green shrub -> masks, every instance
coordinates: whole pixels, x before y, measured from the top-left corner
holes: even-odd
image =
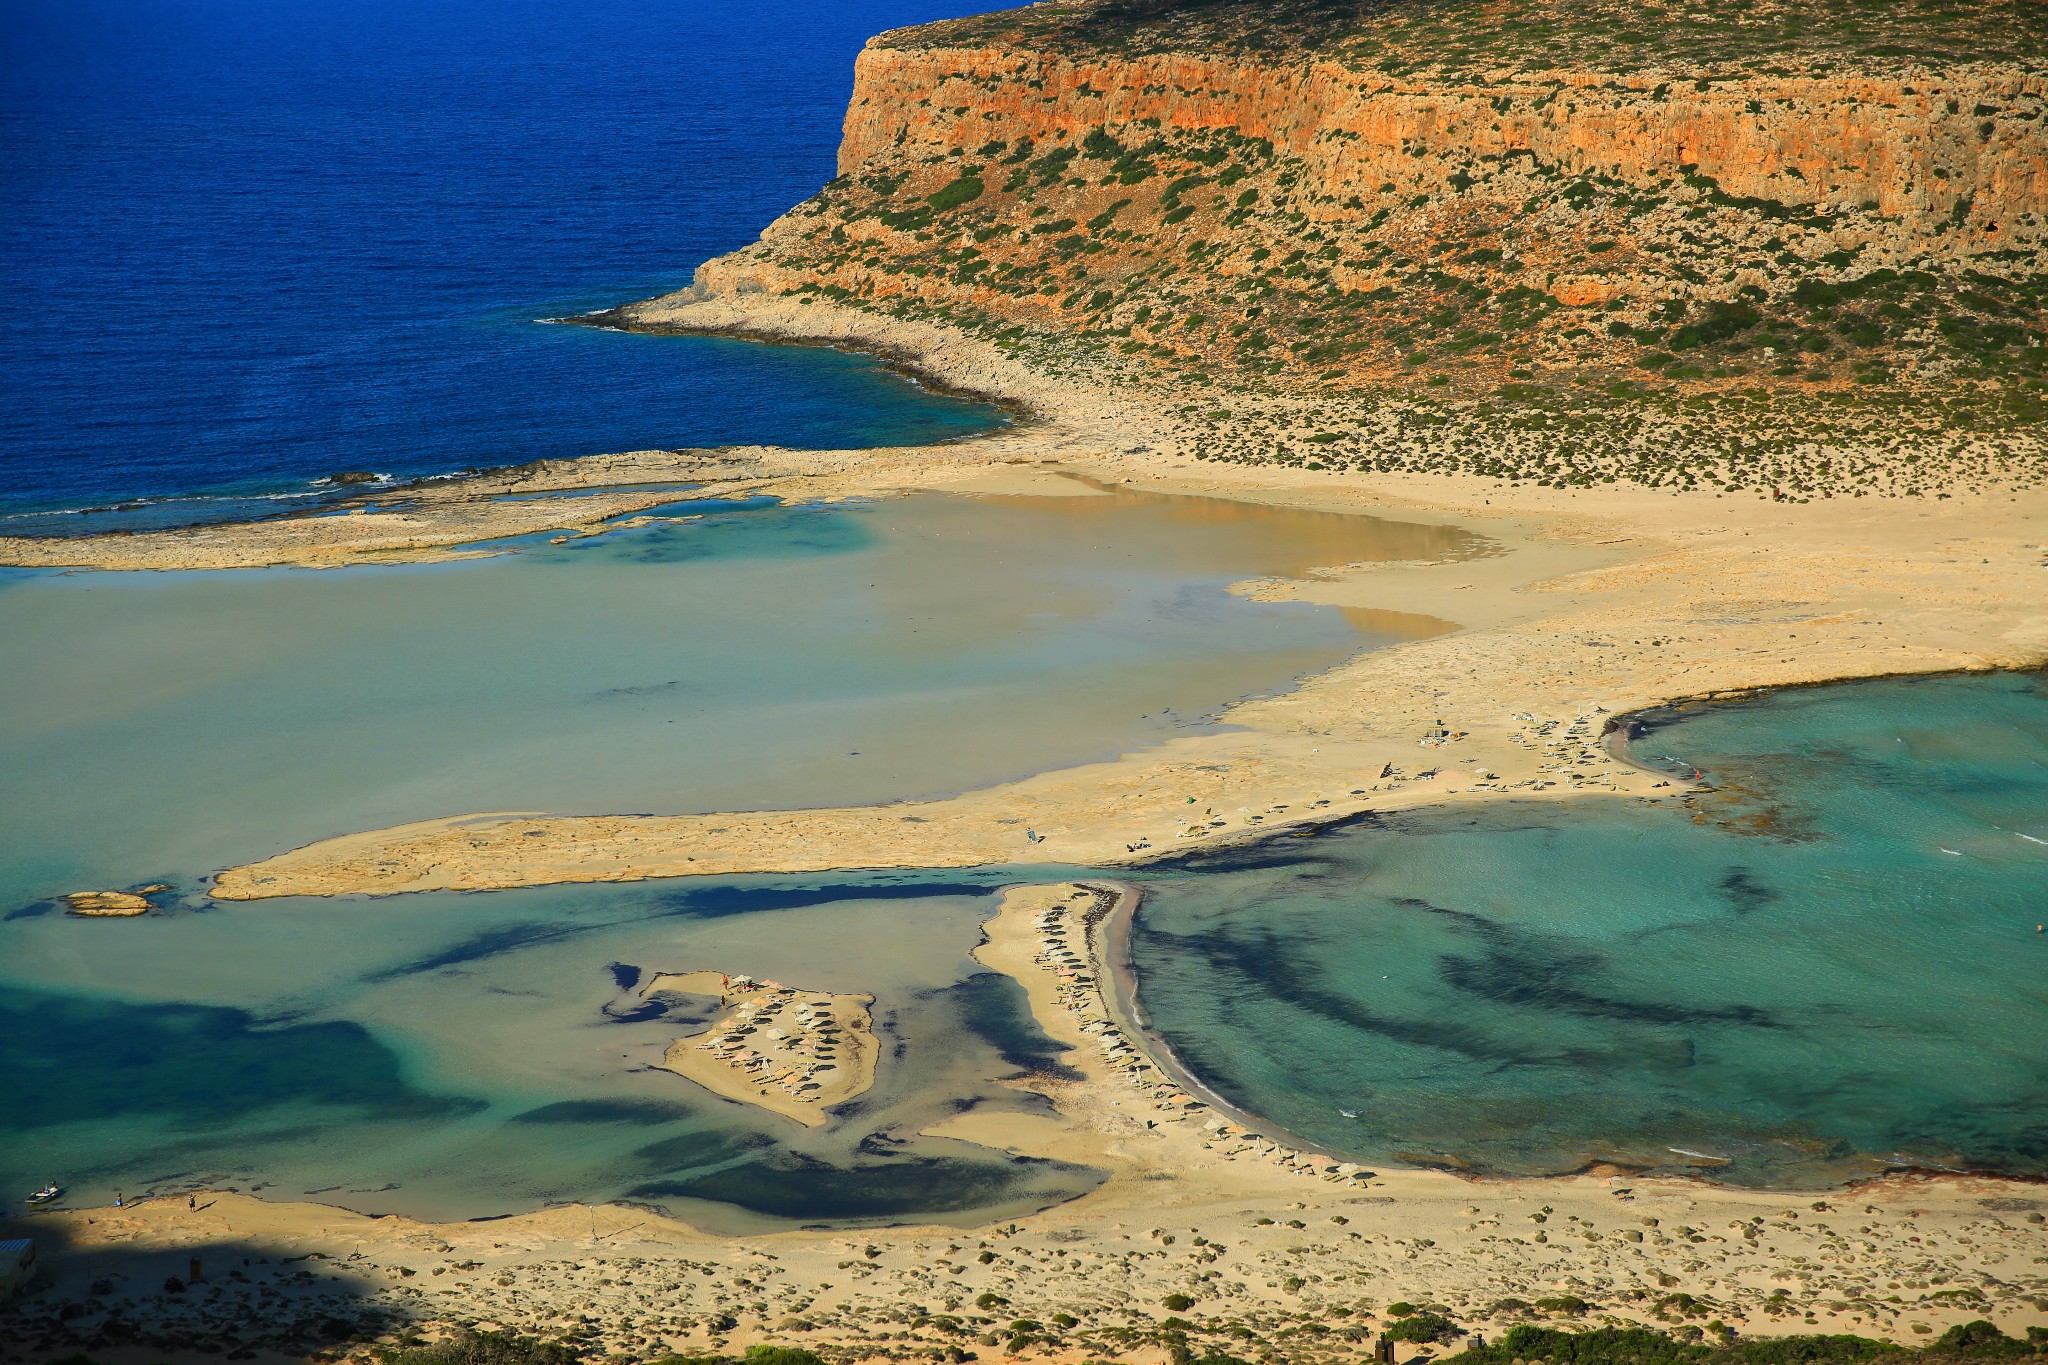
[[[1464,1334],[1462,1329],[1443,1315],[1427,1312],[1418,1312],[1410,1316],[1404,1316],[1386,1328],[1384,1335],[1388,1340],[1424,1343],[1440,1343]]]
[[[984,193],[985,185],[979,178],[969,175],[963,175],[927,197],[925,202],[936,212],[943,212],[962,206],[979,198]]]
[[[482,1331],[467,1328],[456,1336],[434,1344],[385,1352],[381,1358],[386,1365],[577,1365],[582,1356],[575,1349],[560,1342],[545,1342],[508,1331]]]
[[[1125,155],[1125,149],[1121,143],[1105,129],[1099,128],[1091,131],[1083,141],[1082,148],[1083,153],[1093,159],[1116,161]]]
[[[1819,1335],[1756,1340],[1725,1346],[1686,1342],[1658,1330],[1632,1327],[1574,1331],[1525,1325],[1514,1327],[1496,1343],[1452,1358],[1461,1365],[1508,1365],[1518,1358],[1536,1365],[1851,1365],[1880,1356],[1896,1356],[1903,1365],[1908,1353],[1885,1342],[1847,1335]],[[2007,1341],[2024,1353],[2023,1344]]]
[[[1194,1301],[1190,1296],[1180,1293],[1168,1294],[1161,1302],[1163,1307],[1173,1312],[1179,1312],[1192,1308]]]
[[[1728,340],[1758,325],[1761,319],[1758,309],[1747,303],[1730,303],[1717,301],[1709,304],[1703,317],[1678,328],[1670,337],[1668,344],[1672,350],[1692,349]]]
[[[1950,1327],[1930,1348],[1939,1351],[1951,1351],[1978,1356],[2012,1356],[2034,1354],[2034,1348],[2027,1343],[2006,1336],[1991,1322],[1982,1319]]]
[[[1030,163],[1030,168],[1038,177],[1041,185],[1048,184],[1060,177],[1078,154],[1076,149],[1070,147],[1056,149]]]

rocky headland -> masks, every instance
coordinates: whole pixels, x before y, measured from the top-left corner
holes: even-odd
[[[1172,443],[1205,459],[1338,469],[1467,473],[1562,486],[1621,482],[1801,496],[1917,492],[2042,476],[2048,288],[2041,252],[2048,225],[2048,19],[2020,3],[1656,5],[1440,2],[1365,6],[1057,0],[1024,9],[881,35],[861,54],[836,180],[768,228],[757,245],[706,265],[685,295],[618,311],[613,322],[660,328],[681,301],[817,298],[892,317],[942,321],[1040,369],[1151,392]]]

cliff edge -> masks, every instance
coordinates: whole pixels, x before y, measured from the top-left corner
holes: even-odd
[[[1572,481],[1719,482],[1758,470],[1784,490],[1926,491],[1940,479],[1856,471],[1847,443],[1925,447],[1940,465],[2039,478],[2048,377],[2048,7],[2029,0],[1810,0],[1679,6],[1492,0],[1053,0],[1035,7],[882,34],[861,55],[835,181],[770,227],[758,244],[702,268],[695,297],[767,292],[952,323],[1046,367],[1116,363],[1119,374],[1162,381],[1190,401],[1183,433],[1217,457],[1380,467],[1405,459],[1367,431],[1391,409],[1438,425],[1460,414],[1568,451],[1542,460],[1441,450],[1421,466]],[[1261,400],[1285,400],[1300,418],[1276,428]],[[1693,435],[1643,442],[1644,420]],[[1810,436],[1844,457],[1798,450]]]

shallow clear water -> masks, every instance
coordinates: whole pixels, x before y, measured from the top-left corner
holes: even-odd
[[[0,632],[14,648],[0,694],[0,1070],[0,1188],[61,1178],[79,1200],[210,1183],[433,1217],[485,1216],[562,1200],[642,1199],[710,1225],[1005,1215],[1073,1196],[1098,1174],[916,1134],[963,1107],[1028,1107],[994,1078],[1058,1063],[1013,983],[970,962],[991,888],[1020,873],[766,879],[215,907],[193,890],[205,872],[323,835],[473,809],[686,810],[884,800],[935,793],[1096,758],[1212,723],[1213,709],[1379,642],[1443,627],[1421,618],[1354,622],[1335,609],[1244,601],[1223,590],[1233,579],[1296,569],[1305,553],[1334,562],[1470,551],[1476,542],[1454,529],[1086,489],[1077,496],[909,499],[825,507],[679,503],[686,520],[455,564],[321,572],[15,573],[0,581]],[[648,1064],[699,1020],[650,1016],[618,985],[624,969],[748,971],[811,988],[874,992],[888,1052],[875,1089],[816,1133],[717,1099]],[[46,898],[66,890],[161,880],[179,886],[177,913],[117,921],[70,918]]]
[[[918,1137],[919,1129],[968,1107],[1027,1110],[1034,1102],[995,1079],[1057,1064],[1058,1048],[1032,1026],[1019,989],[970,962],[996,875],[753,878],[335,902],[282,901],[105,924],[44,914],[6,924],[0,963],[1,1188],[32,1188],[57,1177],[77,1203],[208,1185],[435,1218],[484,1217],[555,1202],[633,1199],[656,1204],[703,1226],[1003,1216],[1074,1196],[1100,1177],[1083,1167],[1017,1159],[966,1143]],[[817,1131],[715,1097],[651,1063],[703,1019],[651,1016],[622,982],[657,971],[749,972],[809,989],[872,992],[885,1058],[874,1088]]]
[[[2036,919],[2047,897],[2048,691],[2029,678],[1848,685],[1681,714],[1637,743],[1638,754],[1704,770],[1720,789],[1696,807],[1579,804],[1468,817],[1420,816],[1150,870],[1135,944],[1143,1006],[1185,1059],[1229,1097],[1309,1138],[1372,1160],[1414,1158],[1527,1175],[1609,1160],[1757,1184],[1819,1185],[1899,1163],[2044,1173],[2048,1016]],[[496,893],[190,907],[134,921],[83,921],[28,905],[0,923],[0,1084],[17,1101],[1,1112],[0,1183],[64,1179],[82,1200],[204,1182],[432,1217],[482,1216],[554,1201],[640,1199],[723,1229],[791,1222],[999,1216],[1077,1194],[1096,1174],[914,1135],[963,1107],[1025,1107],[996,1077],[1061,1064],[1012,985],[967,958],[997,885],[1076,873],[1045,869],[711,879]],[[644,1016],[624,983],[640,972],[742,970],[813,988],[874,992],[889,1049],[875,1090],[830,1128],[809,1132],[711,1097],[647,1065],[692,1019]]]
[[[1354,624],[1336,609],[1245,601],[1223,590],[1233,579],[1273,572],[1313,546],[1334,560],[1431,555],[1474,543],[1457,530],[1188,499],[1127,495],[982,499],[930,496],[866,504],[739,510],[461,563],[338,571],[16,574],[0,580],[0,634],[11,652],[0,694],[0,911],[75,889],[191,879],[324,836],[471,811],[668,812],[870,802],[943,793],[1100,758],[1206,724],[1213,709],[1384,641],[1443,627],[1422,618]]]
[[[936,440],[990,426],[993,412],[926,393],[856,356],[717,340],[626,336],[536,323],[681,287],[699,261],[739,247],[830,178],[856,52],[875,31],[973,10],[941,1],[612,0],[597,6],[558,0],[73,0],[60,5],[11,5],[0,28],[0,130],[8,166],[0,181],[0,364],[10,395],[0,410],[0,531],[64,526],[7,515],[160,496],[305,494],[308,481],[343,469],[418,474],[592,452],[744,442],[834,447]],[[232,515],[246,505],[202,499],[128,519]]]
[[[2036,931],[2048,901],[2048,686],[2035,676],[1849,684],[1662,716],[1633,752],[1705,776],[1721,790],[1692,809],[1592,801],[1515,807],[1478,816],[1417,813],[1300,844],[1197,861],[1152,881],[1133,944],[1144,1010],[1185,1061],[1223,1095],[1309,1139],[1370,1160],[1422,1159],[1517,1175],[1566,1171],[1593,1161],[1700,1169],[1743,1184],[1819,1184],[1901,1164],[2048,1176],[2048,936]]]

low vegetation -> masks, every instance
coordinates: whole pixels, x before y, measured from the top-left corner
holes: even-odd
[[[2048,48],[2048,16],[2030,0],[1760,0],[1718,5],[1629,0],[1528,0],[1511,6],[1486,0],[1069,0],[927,26],[891,36],[898,45],[1031,43],[1078,54],[1138,55],[1163,51],[1247,51],[1269,56],[1301,51],[1375,70],[1404,73],[1510,63],[1525,67],[1592,67],[1626,72],[1675,64],[1852,65],[1861,70],[1904,69],[1929,62],[2034,61]]]
[[[733,263],[780,292],[965,327],[1038,367],[1202,399],[1182,414],[1190,447],[1207,458],[1377,469],[1422,467],[1560,484],[1708,485],[1766,495],[1941,493],[1988,478],[2030,480],[2048,474],[2048,279],[2034,221],[2000,224],[1938,164],[1920,193],[1947,207],[1938,215],[1803,187],[1793,166],[1766,192],[1734,193],[1699,166],[1577,167],[1540,147],[1480,152],[1454,116],[1441,136],[1359,151],[1335,125],[1291,152],[1215,119],[1200,127],[1140,114],[1153,85],[1108,100],[1090,81],[1054,92],[1062,52],[1158,48],[1352,64],[1363,91],[1436,89],[1480,116],[1541,128],[1556,103],[1591,88],[1626,117],[1689,98],[1756,121],[1821,115],[1786,111],[1816,88],[1756,84],[1910,65],[1945,90],[1997,59],[2036,73],[1943,106],[1956,156],[2039,155],[2048,112],[2039,77],[2048,45],[2048,7],[2033,4],[1752,0],[1734,6],[1499,4],[1444,0],[1139,3],[1057,3],[890,34],[884,46],[930,52],[952,43],[1016,45],[1011,73],[942,75],[921,108],[873,116],[907,120],[889,149],[794,211]],[[1472,63],[1500,60],[1538,71],[1589,66],[1607,86],[1560,74],[1480,75]],[[1119,120],[1072,127],[1080,108],[1125,111]],[[1621,31],[1659,34],[1654,50],[1614,37]],[[1904,80],[1901,100],[1930,93]]]
[[[2026,1340],[2009,1337],[1987,1320],[1955,1326],[1927,1345],[1914,1348],[1852,1335],[1812,1335],[1743,1339],[1718,1322],[1671,1332],[1633,1326],[1568,1329],[1535,1325],[1513,1326],[1497,1343],[1451,1345],[1471,1335],[1438,1311],[1403,1304],[1389,1306],[1382,1334],[1394,1341],[1450,1349],[1443,1365],[1743,1365],[1982,1365],[1986,1362],[2036,1360],[2048,1351],[2048,1329],[2033,1328]],[[756,1345],[738,1354],[603,1356],[566,1341],[545,1341],[508,1332],[465,1329],[437,1342],[382,1349],[372,1357],[380,1365],[841,1365],[878,1356],[904,1358],[897,1350]],[[1155,1331],[1130,1333],[1124,1347],[1163,1347],[1172,1365],[1287,1365],[1297,1357],[1282,1343],[1249,1350],[1229,1325],[1168,1318]],[[1059,1328],[1031,1322],[999,1354],[1020,1355],[1039,1345],[1067,1349]],[[1362,1343],[1371,1334],[1350,1327],[1353,1310],[1345,1310],[1320,1335]],[[933,1360],[977,1360],[976,1352],[954,1348],[934,1353]],[[1316,1359],[1326,1358],[1327,1341],[1317,1340]],[[83,1355],[58,1365],[93,1365]]]

